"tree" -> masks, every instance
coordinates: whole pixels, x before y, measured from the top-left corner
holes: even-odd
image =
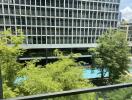
[[[126,33],[124,33],[118,30],[110,30],[108,31],[101,36],[98,41],[97,40],[98,46],[95,48],[93,48],[89,50],[91,53],[93,57],[94,66],[100,69],[101,74],[101,78],[103,79],[106,72],[104,70],[108,71],[109,73],[109,82],[113,83],[115,81],[120,78],[120,75],[125,73],[123,72],[127,70],[128,70],[128,63],[129,49],[126,37]]]
[[[70,57],[64,57],[62,52],[55,50],[57,51],[54,51],[59,53],[55,53],[60,57],[57,62],[46,64],[48,65],[42,66],[37,66],[35,65],[36,61],[27,62],[27,63],[26,67],[21,70],[18,74],[18,77],[26,77],[26,80],[18,84],[17,86],[19,89],[22,94],[23,92],[23,95],[29,95],[42,93],[46,93],[60,91],[75,89],[80,88],[89,87],[93,87],[93,85],[87,80],[83,79],[83,68],[78,65],[80,64],[74,61],[76,60],[72,58],[74,57],[68,56]],[[95,93],[91,93],[86,96],[88,97],[86,100],[89,98],[89,100],[94,100],[93,98],[95,97]],[[79,95],[79,97],[84,97],[81,95]],[[65,100],[65,98],[61,99],[59,100]],[[73,98],[73,95],[72,97],[69,98]]]
[[[16,77],[17,73],[21,68],[21,64],[17,62],[17,57],[21,55],[23,51],[19,46],[19,44],[21,44],[24,38],[22,33],[21,30],[17,30],[18,36],[14,35],[16,36],[12,35],[12,33],[11,29],[8,29],[2,32],[0,32],[0,65],[2,72],[2,76],[4,87],[3,85],[4,89],[3,87],[4,91],[4,97],[8,97],[7,96],[11,97],[13,96],[14,98],[15,92],[11,91],[14,89],[13,83]],[[12,43],[12,46],[9,46],[10,43]],[[8,92],[10,93],[7,93]]]

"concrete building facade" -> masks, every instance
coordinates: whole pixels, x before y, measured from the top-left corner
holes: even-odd
[[[116,29],[119,18],[119,8],[120,0],[0,0],[0,31],[2,31],[8,28],[11,28],[13,32],[13,35],[17,35],[16,29],[22,29],[26,38],[23,42],[22,47],[27,49],[34,50],[50,49],[59,48],[70,48],[68,49],[75,48],[84,48],[95,47],[96,45],[96,41],[101,34],[102,34],[108,29],[113,28],[111,29]]]

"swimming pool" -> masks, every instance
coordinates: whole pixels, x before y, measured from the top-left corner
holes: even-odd
[[[83,74],[83,78],[100,78],[101,76],[99,69],[95,69],[85,68]],[[107,71],[104,77],[108,77],[109,75],[109,73]],[[106,71],[105,69],[104,72]]]
[[[100,78],[101,76],[99,69],[95,69],[85,68],[83,74],[83,78],[87,79],[94,78]],[[104,77],[108,77],[109,75],[109,73],[107,71]],[[131,73],[132,73],[132,67],[127,70]],[[105,69],[104,71],[106,71]]]

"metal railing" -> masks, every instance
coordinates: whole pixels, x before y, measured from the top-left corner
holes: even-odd
[[[43,94],[34,95],[22,97],[13,98],[7,99],[5,100],[33,100],[44,99],[48,99],[58,97],[69,96],[74,95],[88,93],[94,92],[98,92],[102,91],[100,92],[104,91],[102,92],[106,91],[118,89],[132,87],[132,83],[123,83],[125,84],[120,84],[105,86],[95,87],[93,88],[79,89],[72,90],[60,92],[51,93]]]

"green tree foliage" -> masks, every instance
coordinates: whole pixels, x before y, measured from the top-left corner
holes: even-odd
[[[94,66],[100,69],[102,78],[103,78],[105,74],[104,69],[108,69],[109,73],[109,82],[112,82],[112,84],[115,80],[120,78],[120,75],[124,73],[128,68],[128,61],[129,51],[128,44],[126,38],[126,34],[118,30],[110,30],[105,33],[105,34],[100,37],[97,43],[98,43],[98,46],[95,48],[90,49],[90,53],[91,52],[93,56]]]
[[[89,83],[89,81],[85,80],[82,75],[83,74],[83,70],[80,66],[79,68],[79,63],[75,62],[75,60],[71,58],[66,58],[64,57],[53,63],[50,63],[43,67],[37,67],[35,66],[35,62],[32,61],[27,63],[26,67],[21,70],[18,74],[19,77],[27,76],[27,80],[22,83],[23,84],[18,85],[19,88],[26,93],[26,95],[32,94],[45,93],[50,92],[61,91],[73,89],[87,87],[92,87],[92,84]]]
[[[2,70],[2,77],[4,85],[3,84],[4,93],[4,97],[13,97],[15,96],[15,92],[12,91],[14,87],[13,88],[13,83],[16,77],[17,73],[20,69],[21,68],[21,64],[17,62],[17,57],[22,54],[22,51],[24,50],[20,49],[19,44],[21,44],[23,39],[24,39],[24,38],[21,31],[19,30],[17,30],[17,32],[19,35],[20,36],[16,36],[12,35],[12,31],[9,29],[7,30],[6,30],[2,32],[0,32],[0,66]],[[13,45],[11,47],[10,45],[11,41]]]
[[[18,95],[18,91],[20,90],[16,89],[13,90],[11,87],[7,86],[6,82],[4,82],[3,87],[4,92],[3,90],[4,99],[5,98],[16,97]]]
[[[12,84],[15,78],[16,73],[20,68],[20,64],[16,61],[18,56],[22,54],[22,50],[20,49],[19,44],[22,42],[23,38],[22,34],[18,29],[18,34],[21,34],[18,36],[12,36],[12,34],[10,33],[12,33],[10,29],[9,29],[5,31],[0,33],[0,63],[2,71],[2,73],[4,81],[8,81],[7,84],[10,85]],[[15,45],[11,46],[7,46],[10,44],[7,44],[12,42]]]

